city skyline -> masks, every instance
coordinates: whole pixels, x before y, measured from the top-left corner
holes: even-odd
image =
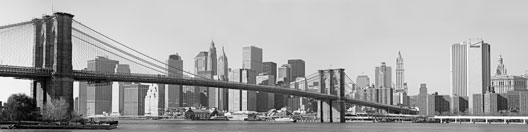
[[[309,74],[321,69],[343,67],[352,77],[364,73],[373,78],[372,68],[386,61],[388,66],[395,67],[394,56],[400,49],[405,56],[406,79],[408,83],[410,95],[416,95],[420,83],[427,83],[430,91],[437,91],[441,94],[449,94],[449,49],[451,44],[473,37],[481,37],[493,47],[491,58],[495,58],[500,54],[508,60],[506,67],[511,75],[520,75],[528,68],[522,57],[527,55],[521,50],[527,48],[520,39],[527,34],[526,30],[528,27],[521,24],[526,22],[524,11],[520,3],[496,3],[482,2],[478,5],[474,5],[470,2],[455,2],[451,1],[426,3],[417,2],[420,6],[404,8],[407,2],[396,2],[386,5],[379,5],[375,2],[357,2],[368,6],[356,7],[355,2],[338,1],[325,3],[324,6],[314,6],[322,3],[311,1],[300,5],[284,2],[286,7],[274,6],[272,2],[243,2],[232,5],[221,3],[212,4],[188,3],[181,6],[190,6],[165,14],[167,15],[174,13],[181,16],[184,21],[164,30],[154,26],[155,21],[128,17],[132,14],[152,14],[161,10],[146,10],[136,13],[132,9],[141,7],[151,9],[160,4],[132,1],[122,9],[126,12],[113,12],[109,15],[102,15],[111,12],[111,7],[123,2],[111,2],[97,10],[76,7],[87,3],[62,1],[53,6],[55,11],[70,12],[79,15],[78,19],[89,25],[93,25],[126,44],[142,51],[159,59],[166,58],[169,54],[178,53],[183,57],[185,71],[192,71],[192,59],[197,52],[207,48],[210,41],[214,40],[218,47],[224,46],[231,61],[230,68],[241,68],[241,47],[254,45],[264,50],[263,61],[273,61],[280,65],[286,63],[288,59],[303,59],[307,62],[306,71]],[[50,1],[41,1],[26,3],[23,2],[0,6],[0,16],[6,16],[0,22],[0,26],[38,17],[42,14],[50,14]],[[0,100],[5,101],[11,93],[30,93],[27,81],[13,81],[9,78],[1,78],[0,82],[10,84],[17,88],[7,89],[5,94],[0,94]],[[220,15],[228,18],[214,17],[214,9],[234,7],[235,9],[222,12],[235,13],[231,15]],[[240,26],[229,25],[233,20],[226,19],[245,16],[252,17]],[[218,24],[202,23],[185,28],[185,24],[210,19],[219,19]],[[193,10],[195,6],[200,7],[197,14],[186,15],[177,13]],[[353,14],[354,10],[369,10],[368,15]],[[165,19],[163,14],[152,19],[159,21],[175,21]],[[328,58],[346,56],[346,61],[337,61]],[[182,33],[169,34],[171,30],[183,28]],[[365,19],[357,23],[353,23],[355,15]],[[236,13],[237,9],[248,9],[249,13]],[[102,20],[108,17],[117,17],[115,22]],[[151,28],[140,27],[141,23],[152,24]],[[266,17],[258,18],[250,13],[259,13]],[[309,10],[314,8],[324,10],[320,13]],[[168,34],[154,34],[150,31],[159,32],[168,32]],[[329,18],[329,21],[322,20],[314,21],[319,18]],[[280,8],[274,12],[265,12],[275,8]],[[491,67],[496,66],[496,61],[491,61]],[[438,77],[424,78],[432,74]],[[322,26],[336,22],[329,27]],[[131,23],[128,25],[117,25],[121,23]],[[358,32],[344,31],[358,29]],[[289,38],[281,37],[296,34]],[[425,63],[433,67],[424,67]],[[163,6],[159,9],[170,9]],[[291,19],[287,16],[298,16]],[[269,18],[269,21],[258,22]],[[325,54],[314,54],[322,51]],[[12,15],[11,12],[20,12]],[[87,5],[98,4],[94,2]],[[480,14],[475,16],[469,14]],[[136,30],[145,31],[141,33]],[[261,24],[267,22],[271,24]],[[194,26],[204,26],[199,28]]]

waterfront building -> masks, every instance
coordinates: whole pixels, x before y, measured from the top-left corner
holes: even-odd
[[[242,62],[242,68],[247,69],[251,69],[255,71],[255,73],[259,74],[260,73],[263,71],[263,53],[262,49],[254,46],[246,46],[248,47],[243,47]]]
[[[256,111],[257,109],[256,103],[257,105],[256,98],[257,98],[256,91],[244,90],[229,89],[228,92],[229,92],[228,101],[228,109],[230,112],[243,111]],[[229,81],[244,83],[251,84],[256,84],[256,73],[254,70],[250,69],[233,69],[229,74]]]
[[[291,59],[287,61],[290,67],[290,72],[291,79],[295,79],[299,77],[305,77],[305,61],[301,59]]]
[[[469,113],[468,108],[469,102],[469,97],[467,96],[452,96],[451,99],[450,110],[451,108],[451,113],[455,115],[468,115]]]
[[[510,91],[506,94],[507,102],[507,111],[512,112],[510,113],[520,115],[524,116],[527,116],[528,114],[528,91]]]
[[[124,109],[122,114],[126,116],[140,116],[145,115],[145,97],[147,94],[147,90],[149,89],[149,85],[145,85],[137,83],[130,83],[132,84],[128,84],[124,85],[124,92],[125,96],[124,97]]]
[[[94,83],[88,83],[86,87],[86,110],[87,116],[97,115],[105,113],[112,113],[112,88],[113,82],[96,82]],[[114,73],[117,65],[119,62],[115,60],[112,60],[106,57],[99,56],[93,60],[89,60],[87,70],[89,71],[93,71],[110,73]],[[82,88],[80,91],[84,91]]]
[[[274,108],[274,95],[273,93],[257,91],[257,111],[260,112],[266,112]],[[259,85],[263,85],[274,86],[275,84],[275,78],[273,75],[269,75],[265,74],[267,73],[266,71],[257,76],[256,79],[256,83]]]
[[[87,116],[87,91],[88,83],[84,81],[80,81],[79,84],[79,99],[78,110],[78,114],[85,116]],[[86,68],[83,70],[87,70]]]
[[[427,105],[428,107],[427,102],[428,104],[427,98],[428,94],[427,96],[427,88],[425,83],[421,83],[423,84],[420,84],[419,93],[417,96],[416,103],[416,107],[418,107],[419,113],[421,115],[427,115]]]
[[[167,98],[166,102],[166,108],[168,109],[172,108],[183,107],[183,94],[182,96],[183,91],[183,87],[180,85],[167,85],[166,98]],[[167,72],[169,77],[183,77],[183,61],[181,57],[177,54],[171,54],[173,55],[169,55],[169,57],[167,61],[168,66],[167,67]]]
[[[182,103],[181,107],[196,107],[194,108],[200,107],[199,101],[197,101],[196,96],[198,96],[200,95],[199,91],[198,93],[196,93],[195,88],[195,86],[191,86],[183,85],[182,88]]]
[[[451,96],[469,96],[469,112],[480,111],[484,108],[474,108],[478,110],[473,110],[473,106],[483,107],[482,103],[482,97],[477,97],[473,95],[478,94],[481,96],[487,91],[491,91],[490,61],[490,45],[486,43],[481,39],[471,39],[452,45],[451,56],[451,81],[452,87],[451,92]],[[473,101],[473,99],[481,99],[478,101]],[[473,113],[476,114],[482,114],[480,113]]]
[[[528,90],[526,84],[528,79],[521,76],[516,76],[508,75],[506,69],[504,65],[502,56],[499,56],[498,60],[498,64],[495,75],[490,79],[492,80],[491,85],[493,87],[493,91],[496,93],[503,94],[507,93],[510,91],[521,91]]]
[[[124,85],[132,84],[129,82],[118,82],[119,94],[119,106],[118,111],[121,115],[124,111]],[[131,73],[130,68],[131,67],[127,64],[118,64],[116,69],[116,73]]]
[[[163,84],[150,84],[148,88],[148,90],[145,96],[144,95],[145,105],[144,109],[145,113],[143,113],[147,116],[162,116],[164,113],[166,109],[165,108],[165,103],[164,105],[165,99],[165,88]]]
[[[508,106],[507,107],[508,102],[507,99],[507,95],[505,94],[490,93],[486,93],[483,98],[484,100],[484,115],[499,115],[500,111],[505,110],[507,110]]]

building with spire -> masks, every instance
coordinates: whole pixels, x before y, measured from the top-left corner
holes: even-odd
[[[399,53],[398,51],[398,56],[396,59],[396,83],[394,91],[393,100],[393,104],[397,105],[401,105],[408,106],[409,104],[409,96],[407,96],[407,83],[405,82],[404,75],[404,67],[403,58],[400,51]]]
[[[228,75],[229,73],[228,63],[228,59],[225,53],[224,48],[223,46],[222,49],[222,53],[218,59],[217,64],[217,79],[223,81],[228,81],[229,79]],[[228,89],[218,88],[218,110],[227,110],[228,104]]]
[[[521,76],[518,76],[508,75],[504,63],[503,59],[501,55],[499,55],[498,62],[498,64],[495,75],[491,78],[492,92],[501,94],[505,94],[509,92],[510,91],[523,91],[527,90],[527,88],[526,83],[527,79]]]

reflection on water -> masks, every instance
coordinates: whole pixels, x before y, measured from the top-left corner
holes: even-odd
[[[110,131],[137,132],[147,132],[170,131],[207,132],[248,132],[262,131],[266,132],[285,131],[301,131],[310,132],[333,131],[360,131],[375,132],[379,131],[384,132],[405,132],[409,131],[413,132],[421,132],[425,131],[432,132],[457,131],[466,132],[497,131],[527,131],[528,125],[513,124],[509,125],[499,124],[432,124],[410,123],[302,123],[270,122],[263,122],[259,121],[255,122],[247,121],[193,121],[156,120],[121,120],[117,129]],[[72,130],[75,131],[83,131],[81,130]],[[34,130],[38,132],[42,130]]]

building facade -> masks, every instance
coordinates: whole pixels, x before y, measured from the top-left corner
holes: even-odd
[[[223,46],[222,48],[222,53],[218,59],[217,64],[217,79],[223,81],[228,81],[229,79],[228,75],[229,77],[228,59],[226,55]],[[228,106],[228,89],[220,88],[218,88],[218,110],[227,110]]]
[[[263,73],[265,73],[265,75],[273,75],[274,77],[273,81],[274,80],[277,80],[277,64],[274,62],[263,62]],[[275,83],[274,81],[273,83]]]
[[[366,75],[358,75],[356,79],[356,87],[359,87],[360,89],[364,89],[370,85],[370,80],[368,76]]]
[[[301,59],[291,59],[287,61],[290,67],[290,75],[292,79],[292,80],[297,78],[298,77],[305,77],[305,61]]]
[[[481,39],[469,39],[469,40],[459,43],[452,45],[451,56],[451,82],[452,86],[451,95],[454,96],[469,96],[469,103],[468,107],[470,112],[479,111],[483,110],[483,108],[475,108],[478,110],[473,110],[473,106],[483,107],[482,97],[477,97],[472,95],[477,94],[481,96],[487,91],[491,91],[490,61],[490,45],[486,43]],[[479,99],[475,101],[472,99]],[[477,114],[482,114],[480,113],[474,113]]]
[[[121,114],[123,114],[124,110],[124,85],[132,84],[129,82],[118,82],[119,94],[119,105],[118,112]],[[131,67],[127,64],[118,64],[117,67],[116,72],[119,73],[131,73],[130,68]]]
[[[167,96],[166,104],[168,109],[169,108],[183,107],[183,94],[182,96],[183,91],[183,87],[180,85],[167,85],[166,98]],[[177,54],[171,54],[173,55],[169,55],[169,57],[167,61],[168,66],[167,68],[167,72],[169,77],[183,77],[183,61],[181,57]]]
[[[124,85],[124,95],[125,93],[124,100],[124,110],[122,114],[126,116],[141,116],[145,115],[145,97],[147,94],[147,90],[149,89],[149,85],[145,85],[137,83],[133,83],[135,84],[130,84]]]
[[[146,116],[162,116],[166,110],[165,107],[165,89],[164,84],[150,84],[147,91],[146,96],[144,96],[145,104],[144,110]]]
[[[275,107],[274,104],[274,95],[273,93],[263,92],[259,91],[258,93],[257,91],[257,111],[260,112],[266,112]],[[275,77],[272,75],[270,75],[262,74],[256,77],[256,81],[257,85],[263,85],[274,86],[275,84]],[[265,73],[267,72],[262,72]]]
[[[88,116],[94,115],[98,115],[106,113],[112,113],[112,88],[113,82],[102,82],[100,83],[88,83],[86,90],[86,102],[87,106],[86,108],[86,112]],[[117,65],[119,62],[115,60],[107,59],[109,58],[99,56],[93,60],[89,60],[87,70],[92,71],[111,73],[114,73]]]
[[[379,88],[392,88],[392,78],[391,67],[386,66],[385,62],[383,62],[382,61],[381,66],[375,68],[375,86]]]
[[[257,101],[257,96],[256,91],[244,90],[229,89],[228,92],[229,92],[228,101],[228,111],[232,112],[241,111],[256,111],[257,109],[257,105],[256,107]],[[251,84],[256,84],[256,73],[254,70],[248,69],[233,69],[229,74],[229,81],[244,83]]]
[[[242,62],[242,68],[245,69],[250,69],[254,70],[257,75],[263,71],[263,50],[260,48],[253,46],[246,46],[248,47],[243,47]]]
[[[491,85],[493,88],[492,92],[493,91],[494,93],[505,94],[509,92],[510,91],[521,91],[528,90],[526,84],[528,79],[521,76],[516,76],[508,75],[503,60],[502,56],[499,56],[498,60],[498,64],[495,75],[491,79]]]

